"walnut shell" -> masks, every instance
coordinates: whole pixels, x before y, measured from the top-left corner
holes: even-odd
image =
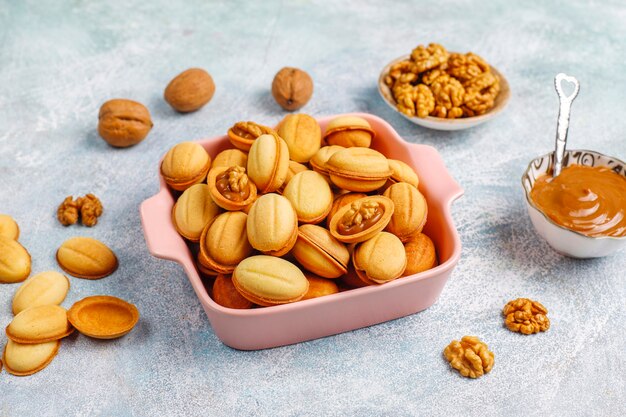
[[[149,111],[143,104],[131,100],[123,99],[113,99],[104,103],[101,107],[99,113],[98,134],[110,145],[116,147],[128,147],[136,144],[140,142],[147,136],[153,125]]]
[[[284,109],[290,111],[296,110],[304,106],[310,99],[313,93],[313,82],[310,76],[304,71],[296,68],[288,67],[283,67],[275,76],[272,83],[272,94],[277,103]]]
[[[210,74],[204,70],[199,68],[191,68],[181,73],[171,80],[164,92],[164,99],[176,110],[183,113],[196,111],[209,102],[213,96],[215,91],[215,84]]]

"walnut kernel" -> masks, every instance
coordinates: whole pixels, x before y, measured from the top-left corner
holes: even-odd
[[[77,203],[80,208],[81,221],[83,225],[91,227],[97,224],[97,218],[102,215],[103,208],[101,203],[99,199],[93,194],[89,193],[84,197],[77,199]]]
[[[72,196],[67,196],[58,208],[57,211],[57,217],[59,221],[62,225],[67,226],[74,224],[78,221],[79,212],[79,208],[77,203]]]
[[[461,341],[453,340],[445,349],[443,353],[445,357],[453,368],[458,370],[463,377],[477,378],[491,371],[494,364],[494,353],[488,350],[488,346],[478,338],[474,336],[464,336]]]
[[[417,71],[421,73],[425,71],[436,67],[447,62],[449,56],[448,52],[441,44],[431,43],[426,47],[420,45],[413,50],[411,54],[411,58],[415,63],[417,67]]]
[[[550,326],[550,322],[547,316],[548,311],[541,303],[525,298],[518,298],[507,303],[503,309],[503,313],[505,317],[505,324],[508,329],[514,332],[519,332],[528,335],[548,330]]]

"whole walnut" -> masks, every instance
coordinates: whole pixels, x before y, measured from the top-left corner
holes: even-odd
[[[99,115],[98,131],[100,135],[106,142],[115,147],[128,147],[136,144],[142,141],[147,135],[153,126],[150,114],[147,108],[140,103],[126,99],[113,99],[104,103],[100,108]]]
[[[176,110],[183,113],[196,111],[209,102],[213,96],[215,91],[215,84],[210,74],[202,68],[192,68],[184,71],[171,80],[164,92],[164,99]]]
[[[283,67],[275,76],[272,83],[272,94],[277,103],[284,109],[290,111],[296,110],[304,106],[309,100],[313,93],[313,80],[306,72],[297,68],[287,67]]]

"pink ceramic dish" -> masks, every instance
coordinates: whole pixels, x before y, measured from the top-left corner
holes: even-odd
[[[284,305],[246,310],[231,309],[220,306],[211,299],[199,275],[191,252],[183,238],[178,235],[171,221],[171,211],[175,201],[172,193],[160,176],[160,192],[142,203],[140,209],[145,238],[149,250],[154,256],[181,263],[203,307],[216,334],[223,343],[236,349],[249,350],[269,348],[315,339],[372,325],[409,315],[428,308],[436,301],[453,269],[459,261],[461,249],[460,239],[452,221],[450,210],[452,202],[464,192],[448,173],[439,154],[433,147],[406,143],[386,121],[369,114],[356,113],[351,115],[366,118],[376,133],[371,147],[384,153],[387,157],[401,160],[414,167],[420,179],[420,190],[428,200],[428,220],[424,230],[434,241],[440,262],[439,266],[422,273],[398,279],[384,285],[359,288],[327,296]],[[212,156],[231,146],[226,135],[199,141]],[[318,118],[323,132],[330,120],[340,115]]]

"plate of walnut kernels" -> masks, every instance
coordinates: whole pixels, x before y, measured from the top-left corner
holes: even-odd
[[[437,130],[461,130],[476,126],[492,119],[502,112],[508,103],[510,96],[509,84],[503,75],[479,56],[471,52],[465,54],[449,52],[441,45],[431,43],[427,47],[420,45],[413,50],[411,54],[400,57],[387,64],[381,73],[378,82],[379,94],[390,107],[415,124]]]

